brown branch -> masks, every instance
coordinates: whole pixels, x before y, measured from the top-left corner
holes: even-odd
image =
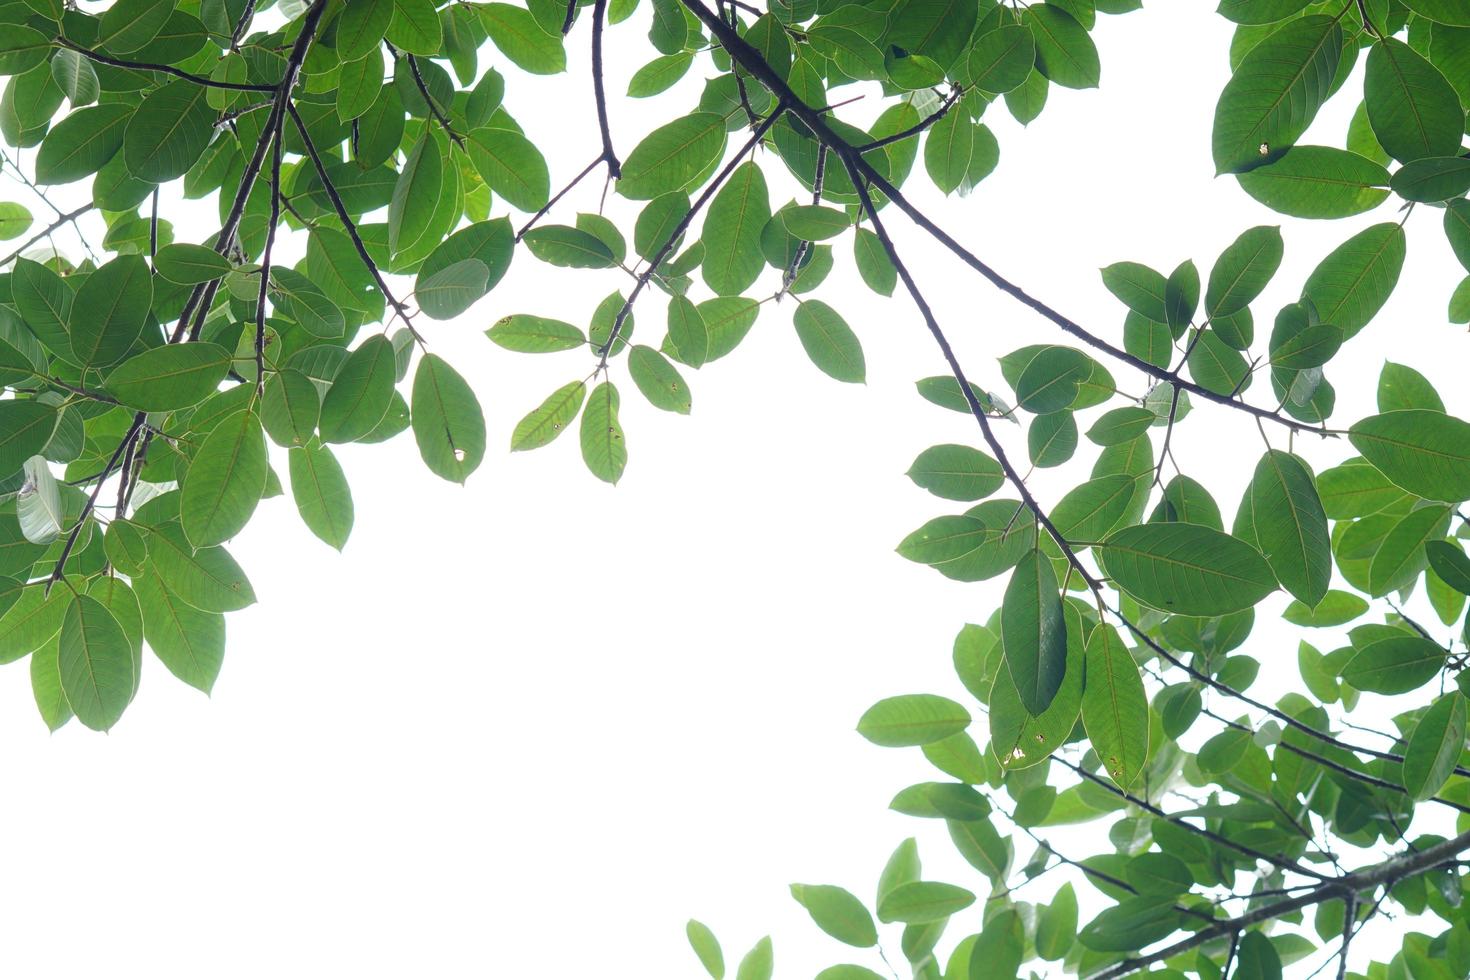
[[[1423,872],[1450,861],[1470,848],[1470,831],[1419,851],[1404,853],[1377,864],[1327,880],[1302,895],[1261,906],[1233,919],[1224,920],[1169,946],[1149,954],[1128,959],[1092,976],[1089,980],[1114,980],[1197,947],[1205,943],[1256,924],[1275,920],[1289,913],[1336,898],[1343,899]]]
[[[0,266],[5,266],[21,256],[26,250],[38,242],[52,234],[63,225],[74,220],[93,209],[94,205],[90,202],[66,214],[61,215],[47,227],[36,234],[12,252],[0,260]]]
[[[115,58],[77,44],[64,37],[56,37],[55,44],[70,49],[95,62],[121,68],[158,72],[186,80],[202,86],[235,91],[258,92],[277,92],[277,86],[254,84],[223,82],[190,73],[168,65],[151,63],[135,62]]]
[[[595,100],[602,144],[601,160],[607,164],[608,176],[614,180],[621,176],[621,165],[612,145],[604,87],[603,48],[603,32],[607,0],[594,0],[591,51],[592,70]],[[569,0],[569,16],[576,1]]]
[[[284,126],[277,129],[273,145],[271,185],[271,216],[260,269],[260,279],[255,320],[254,354],[257,369],[256,388],[257,398],[263,393],[265,366],[264,350],[265,344],[267,295],[272,268],[272,252],[281,210],[281,163]]]
[[[919,135],[943,118],[964,94],[964,87],[957,85],[940,107],[918,123],[898,133],[854,147],[857,152],[864,153]]]
[[[931,220],[827,124],[821,113],[806,105],[765,60],[761,54],[699,0],[680,0],[709,30],[734,61],[749,71],[824,143],[845,160],[908,217],[944,247],[1003,292],[1027,306],[1084,343],[1151,376],[1168,381],[1200,397],[1273,422],[1294,431],[1331,434],[1325,427],[1300,422],[1284,415],[1212,391],[1135,356],[1093,334],[995,271]]]

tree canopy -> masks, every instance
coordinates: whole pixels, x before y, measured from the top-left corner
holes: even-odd
[[[620,280],[584,324],[513,311],[484,330],[505,351],[561,357],[569,379],[519,419],[509,450],[538,450],[572,429],[591,477],[616,484],[628,465],[621,398],[688,415],[690,381],[782,308],[813,365],[838,384],[865,380],[864,346],[840,310],[862,300],[822,286],[840,259],[935,343],[949,373],[916,380],[921,398],[974,420],[973,439],[924,449],[907,476],[946,510],[898,542],[898,554],[961,583],[1001,582],[999,608],[955,637],[956,696],[903,693],[874,703],[856,729],[878,747],[917,748],[944,778],[901,789],[894,810],[943,823],[974,876],[962,883],[925,879],[913,839],[894,850],[870,903],[836,884],[790,886],[819,929],[854,951],[819,980],[870,980],[905,962],[915,980],[969,980],[1028,975],[1278,978],[1289,968],[1384,980],[1470,976],[1470,916],[1460,874],[1470,842],[1467,742],[1470,428],[1414,366],[1388,361],[1376,381],[1377,413],[1339,420],[1329,370],[1344,344],[1387,346],[1373,324],[1405,268],[1408,221],[1435,223],[1470,272],[1470,157],[1463,148],[1470,97],[1470,10],[1461,0],[1221,0],[1218,13],[1234,25],[1230,78],[1213,106],[1211,160],[1246,195],[1291,221],[1242,229],[1224,252],[1158,270],[1123,256],[1100,271],[1119,323],[1082,324],[990,263],[970,236],[914,202],[910,182],[963,196],[992,173],[1002,149],[986,117],[1034,121],[1052,99],[1101,84],[1098,20],[1137,11],[1140,0],[775,0],[764,10],[736,0],[527,0],[526,4],[423,0],[119,0],[92,11],[61,0],[0,1],[0,129],[7,171],[50,216],[0,203],[0,237],[24,240],[0,267],[0,662],[25,661],[43,723],[111,730],[138,692],[145,647],[179,680],[208,693],[224,662],[226,614],[255,603],[251,581],[227,549],[264,498],[289,492],[309,533],[340,550],[353,530],[352,490],[332,447],[411,435],[432,474],[463,484],[486,457],[486,423],[473,388],[435,348],[432,322],[459,318],[527,262],[563,268],[569,290]],[[891,228],[924,232],[981,288],[996,288],[1029,311],[1036,334],[993,366],[963,365],[929,299],[933,276],[905,259]],[[573,60],[589,65],[595,119],[582,160],[549,159],[510,111]],[[1206,403],[1233,417],[1247,490],[1235,501],[1184,473],[1173,455],[1192,407]],[[1280,310],[1259,309],[1296,222],[1355,221]],[[1272,702],[1250,693],[1264,662],[1279,672],[1284,653],[1251,645],[1258,607],[1300,628],[1295,690]],[[702,76],[701,94],[648,132],[619,132],[609,123],[609,91],[650,99]],[[1393,909],[1436,923],[1387,949],[1352,947],[1364,924]],[[1084,855],[1052,847],[1049,827],[1106,826],[1108,844]],[[67,255],[44,243],[95,211],[106,235]],[[1317,113],[1332,98],[1358,106],[1343,139],[1318,142]],[[691,920],[688,941],[714,980],[728,972],[715,933]],[[1432,299],[1452,323],[1470,323],[1470,276]],[[738,980],[769,980],[774,952],[764,939],[729,972]],[[630,79],[607,78],[603,50],[614,43],[647,52]],[[608,198],[597,212],[566,214],[569,191],[601,179]],[[1059,467],[1077,475],[1055,500],[1034,489],[1033,472]],[[70,211],[51,202],[73,184],[90,198]],[[1421,813],[1446,833],[1408,832]],[[901,959],[878,944],[892,925]]]

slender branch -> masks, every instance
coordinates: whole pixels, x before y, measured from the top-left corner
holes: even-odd
[[[1343,936],[1339,954],[1339,966],[1337,974],[1337,980],[1345,980],[1347,971],[1349,948],[1355,933],[1356,922],[1359,902],[1358,893],[1354,891],[1348,893],[1345,899],[1345,907],[1343,925]]]
[[[276,86],[256,84],[222,82],[187,72],[168,65],[151,63],[135,62],[115,58],[77,44],[64,37],[57,37],[54,41],[57,45],[70,49],[95,62],[121,68],[158,72],[187,80],[202,86],[227,90],[270,93],[278,90]]]
[[[1403,853],[1380,863],[1325,881],[1304,894],[1261,906],[1233,919],[1223,920],[1167,947],[1145,955],[1128,959],[1092,976],[1091,980],[1114,980],[1197,947],[1205,943],[1256,924],[1278,919],[1287,914],[1335,898],[1345,898],[1426,871],[1453,859],[1470,848],[1470,831],[1419,851]]]
[[[561,34],[564,36],[568,34],[573,26],[578,6],[578,0],[567,0],[566,10],[563,23],[561,27]]]
[[[49,596],[49,592],[56,582],[62,579],[66,563],[87,520],[95,508],[97,499],[108,475],[117,467],[119,460],[133,442],[146,419],[146,412],[137,412],[134,417],[132,424],[114,451],[96,482],[82,510],[70,531],[44,588],[44,594]]]
[[[416,87],[427,105],[433,118],[441,127],[451,140],[463,151],[464,147],[463,138],[456,132],[432,95],[419,69],[416,57],[408,53],[405,57]],[[389,42],[384,41],[391,55],[398,59],[401,53]]]
[[[257,0],[247,0],[231,36],[230,50],[237,50],[253,17],[257,4]]]
[[[995,271],[931,220],[827,124],[821,113],[806,105],[765,60],[760,53],[699,0],[679,1],[704,24],[735,61],[757,78],[809,128],[816,138],[843,158],[907,216],[963,262],[1003,292],[1027,306],[1084,343],[1151,376],[1168,381],[1204,399],[1265,419],[1295,431],[1329,434],[1324,427],[1301,422],[1272,410],[1262,408],[1207,389],[1135,356],[1093,334]]]
[[[885,226],[857,165],[861,158],[850,149],[833,149],[846,168],[859,196],[862,209],[869,219],[887,255],[916,305],[959,387],[971,413],[979,424],[984,439],[1025,505],[1054,540],[1072,566],[1077,569],[1084,581],[1095,590],[1101,585],[1083,565],[1063,535],[1036,500],[1015,468],[993,430],[989,419],[933,312],[895,246]]]
[[[89,202],[68,213],[61,215],[47,227],[36,234],[12,252],[0,260],[0,266],[8,265],[13,261],[18,258],[29,248],[52,234],[63,225],[74,220],[93,209],[94,203]]]
[[[919,135],[943,118],[964,94],[964,87],[957,85],[940,107],[919,122],[898,133],[854,147],[858,153],[865,153]]]
[[[372,276],[376,285],[418,342],[422,344],[423,340],[414,327],[406,307],[396,298],[384,279],[376,263],[372,258],[335,185],[328,173],[326,167],[303,122],[294,106],[288,102],[287,109],[338,216],[364,265]]]
[[[602,145],[601,160],[607,164],[609,178],[616,179],[621,176],[621,165],[612,145],[604,87],[603,48],[603,32],[607,0],[594,0],[591,52],[594,93]],[[569,0],[569,20],[576,1]]]
[[[599,155],[560,190],[521,227],[514,237],[517,244],[527,232],[542,218],[553,209],[558,202],[584,179],[598,166],[604,162],[604,157]]]
[[[281,203],[281,162],[284,127],[279,127],[273,143],[271,186],[271,216],[261,264],[255,323],[254,353],[257,371],[256,386],[257,397],[262,393],[265,377],[265,360],[264,356],[267,295],[272,268],[272,255],[277,225],[280,219]]]
[[[758,145],[785,109],[784,103],[778,105],[739,150],[707,185],[656,253],[649,260],[648,266],[638,277],[627,299],[618,312],[606,342],[596,350],[599,358],[598,371],[606,368],[610,351],[613,349],[637,297],[653,277],[659,267],[684,234],[698,213],[741,163],[746,153]]]
[[[810,241],[802,240],[783,274],[781,287],[777,294],[778,298],[789,291],[797,276],[801,265],[812,245]],[[820,205],[823,190],[828,153],[828,148],[824,144],[819,146],[813,181],[813,206]]]

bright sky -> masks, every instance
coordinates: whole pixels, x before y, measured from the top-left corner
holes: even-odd
[[[0,680],[0,776],[10,805],[0,849],[0,969],[11,975],[572,977],[696,977],[699,969],[681,934],[691,914],[713,926],[731,964],[762,934],[774,934],[778,977],[808,976],[837,961],[882,965],[821,935],[785,891],[789,881],[842,884],[870,901],[883,860],[902,837],[917,835],[930,874],[985,890],[954,854],[942,827],[886,811],[895,790],[934,775],[917,751],[878,750],[853,733],[856,718],[877,697],[926,690],[968,700],[950,668],[950,642],[962,624],[989,616],[1005,580],[964,586],[896,557],[893,545],[926,519],[952,510],[902,476],[916,454],[933,443],[979,440],[972,421],[919,400],[912,382],[944,367],[907,298],[875,302],[845,261],[819,291],[861,334],[869,366],[866,386],[838,385],[807,363],[784,308],[768,306],[742,348],[690,377],[695,409],[688,419],[650,409],[618,368],[631,463],[615,490],[585,473],[573,434],[534,454],[507,454],[512,425],[554,388],[589,372],[585,354],[515,355],[492,346],[481,332],[506,313],[536,313],[584,323],[622,274],[557,271],[521,252],[503,284],[456,323],[427,325],[430,346],[470,377],[488,414],[491,451],[465,490],[439,481],[422,466],[411,438],[341,450],[356,501],[357,526],[343,556],[310,537],[287,497],[268,501],[233,546],[262,602],[229,618],[228,656],[212,699],[186,688],[150,659],[136,703],[108,737],[71,725],[51,737],[35,712],[24,664]],[[1043,117],[1024,133],[997,107],[986,116],[1002,144],[1000,168],[966,200],[930,201],[943,224],[1006,273],[1098,333],[1120,339],[1124,309],[1103,290],[1096,268],[1126,258],[1167,270],[1188,256],[1202,269],[1246,226],[1284,223],[1213,172],[1208,149],[1213,103],[1227,76],[1228,25],[1200,4],[1170,4],[1102,22],[1096,33],[1104,62],[1101,91],[1054,91]],[[1333,362],[1341,425],[1372,411],[1372,386],[1386,351],[1428,373],[1457,415],[1470,414],[1458,377],[1466,338],[1443,314],[1458,273],[1432,210],[1410,220],[1410,263],[1390,307]],[[889,219],[974,378],[1004,392],[995,356],[1061,335],[951,262],[894,217]],[[596,152],[586,72],[532,83],[497,58],[509,81],[508,106],[548,154],[557,186]],[[1257,429],[1232,413],[1198,407],[1175,436],[1177,458],[1231,512],[1261,446]],[[1342,222],[1286,222],[1286,265],[1255,308],[1258,325],[1295,297],[1308,271],[1335,245],[1391,210]],[[649,103],[614,102],[614,140],[625,154],[650,127],[687,111],[698,91],[689,83]],[[1295,683],[1295,632],[1263,627],[1247,651],[1263,662],[1266,693]],[[641,17],[608,33],[611,93],[649,56]],[[202,241],[217,228],[212,203],[170,208],[179,240]],[[1092,462],[1085,443],[1079,461],[1032,484],[1048,504]],[[1340,140],[1354,103],[1330,103],[1307,142]],[[1107,847],[1101,824],[1058,838],[1082,856]],[[661,337],[662,302],[639,306],[639,339]],[[1346,444],[1299,447],[1320,467],[1349,455]],[[599,182],[581,189],[562,214],[597,209]],[[979,929],[979,907],[951,925],[950,942]],[[1042,902],[1062,880],[1050,877],[1022,894]],[[582,62],[589,36],[579,24],[569,51]],[[1141,395],[1142,378],[1118,369],[1119,385]],[[898,926],[884,937],[896,961]],[[1020,429],[1007,435],[1024,459]]]

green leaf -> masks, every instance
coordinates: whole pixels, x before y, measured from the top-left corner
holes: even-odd
[[[421,455],[431,471],[445,479],[463,484],[483,459],[486,437],[483,413],[474,393],[464,380],[446,361],[433,354],[425,354],[421,359],[414,378],[411,408],[412,426]]]
[[[1368,601],[1355,594],[1339,590],[1329,590],[1315,606],[1308,606],[1296,599],[1283,611],[1283,618],[1296,625],[1314,628],[1334,627],[1347,623],[1367,612],[1369,607]]]
[[[1441,412],[1445,411],[1444,403],[1433,386],[1421,373],[1409,366],[1386,361],[1380,372],[1377,390],[1377,405],[1380,413],[1408,409],[1425,409]]]
[[[30,673],[34,698],[40,713],[49,730],[54,733],[74,716],[61,685],[59,665],[59,642],[49,642],[32,653],[30,660]]]
[[[724,961],[720,946],[712,931],[699,920],[690,919],[686,925],[686,936],[691,946],[702,965],[713,980],[723,980],[724,972]]]
[[[1036,60],[1036,44],[1030,29],[1023,25],[1007,24],[976,36],[968,57],[968,68],[971,84],[982,91],[998,94],[1011,91],[1024,83]]]
[[[477,258],[467,258],[458,261],[425,277],[421,275],[415,287],[414,296],[426,316],[439,320],[450,320],[466,311],[486,293],[490,270]]]
[[[180,79],[163,85],[147,95],[128,120],[123,135],[123,155],[128,172],[139,180],[161,183],[183,176],[201,156],[213,133],[216,113],[209,105],[206,97],[208,89],[192,81]]]
[[[738,167],[711,201],[701,237],[705,247],[702,271],[705,281],[718,296],[737,296],[756,281],[765,263],[759,246],[762,230],[771,217],[768,191],[764,176],[756,163],[747,161]]]
[[[726,140],[726,130],[723,118],[715,113],[697,112],[655,129],[636,146],[623,163],[617,189],[622,196],[634,200],[650,200],[663,194],[685,189],[695,178],[710,168],[722,155]]]
[[[247,410],[234,413],[219,422],[201,444],[183,479],[180,506],[181,525],[190,543],[197,548],[222,543],[240,531],[248,522],[264,492],[269,468],[264,437],[256,413]]]
[[[354,522],[354,508],[349,485],[342,469],[329,447],[313,441],[302,445],[290,447],[288,458],[289,474],[293,498],[304,523],[318,538],[339,551],[345,546]]]
[[[1206,291],[1205,308],[1211,318],[1226,317],[1248,306],[1266,287],[1280,266],[1284,250],[1280,228],[1273,226],[1258,226],[1243,233],[1224,251],[1212,267]]]
[[[983,928],[970,952],[970,976],[1019,977],[1021,964],[1026,954],[1026,928],[1018,909],[1013,906],[1003,909],[986,919]]]
[[[824,932],[843,943],[860,948],[873,947],[877,942],[877,932],[870,913],[860,900],[846,889],[829,885],[791,884],[790,889],[793,898],[806,909],[818,927]]]
[[[574,227],[562,225],[544,225],[528,231],[522,239],[535,257],[552,265],[568,268],[599,269],[616,266],[616,260],[607,245],[591,233]]]
[[[1079,932],[1078,939],[1084,947],[1097,952],[1116,953],[1132,951],[1164,938],[1176,930],[1181,914],[1176,910],[1173,897],[1145,896],[1125,899],[1116,906],[1105,910]]]
[[[1378,163],[1352,152],[1326,146],[1295,146],[1278,160],[1237,176],[1242,189],[1259,202],[1280,213],[1300,218],[1327,219],[1348,217],[1374,209],[1388,197],[1389,172]]]
[[[1429,541],[1425,547],[1428,561],[1433,570],[1448,586],[1465,595],[1470,595],[1470,560],[1456,543],[1441,541]]]
[[[349,353],[341,365],[323,399],[320,415],[320,431],[323,442],[342,443],[356,441],[371,432],[386,415],[392,400],[396,375],[395,352],[389,339],[379,334],[370,337]]]
[[[589,342],[582,331],[573,325],[562,321],[522,314],[505,316],[486,331],[488,337],[498,345],[508,350],[525,353],[542,353],[569,350],[584,346]]]
[[[1445,664],[1446,652],[1431,641],[1416,635],[1400,634],[1373,641],[1357,651],[1342,669],[1341,677],[1358,690],[1390,695],[1406,693],[1420,687],[1438,674]]]
[[[898,553],[908,560],[933,565],[951,561],[964,556],[989,542],[994,533],[981,519],[968,515],[954,515],[933,519],[905,538],[897,548]]]
[[[1148,702],[1136,662],[1115,629],[1106,623],[1094,628],[1086,643],[1086,671],[1081,704],[1082,719],[1089,740],[1107,772],[1120,787],[1127,789],[1142,771],[1149,755],[1149,723]]]
[[[97,731],[108,731],[119,720],[131,699],[134,688],[134,666],[131,644],[117,620],[104,604],[89,595],[75,595],[66,608],[61,628],[58,658],[61,686],[69,706],[83,725]]]
[[[116,155],[123,145],[125,129],[133,112],[132,106],[121,103],[108,103],[74,110],[47,132],[36,158],[36,181],[43,184],[61,184],[73,182],[95,174]]]
[[[1331,359],[1339,350],[1343,340],[1342,333],[1338,328],[1324,324],[1309,326],[1287,338],[1270,352],[1270,362],[1273,367],[1288,370],[1302,370],[1321,366]]]
[[[78,363],[87,368],[108,366],[122,359],[140,337],[152,305],[153,292],[151,274],[146,263],[139,255],[121,255],[90,274],[78,291],[72,307],[71,324],[71,346]]]
[[[358,0],[344,5],[336,26],[336,46],[339,57],[344,61],[355,61],[371,55],[376,55],[394,15],[395,5],[394,0]]]
[[[924,160],[926,172],[937,188],[944,194],[951,193],[960,187],[971,162],[974,146],[971,136],[973,125],[962,111],[951,111],[931,126],[924,142]]]
[[[594,476],[606,482],[616,484],[621,477],[627,462],[627,453],[623,430],[618,419],[620,397],[615,386],[610,382],[604,382],[591,392],[581,421],[580,438],[583,459]]]
[[[1343,35],[1338,18],[1313,14],[1284,24],[1248,51],[1222,92],[1215,111],[1211,149],[1217,173],[1245,171],[1273,161],[1284,155],[1304,132],[1329,94],[1342,55]]]
[[[414,146],[395,182],[388,210],[388,243],[390,252],[396,255],[417,250],[431,233],[440,198],[445,185],[444,160],[439,144],[427,130]]]
[[[1247,932],[1241,937],[1237,952],[1238,963],[1234,976],[1242,979],[1249,978],[1253,980],[1282,980],[1282,961],[1271,940],[1262,932],[1253,930]]]
[[[702,366],[708,359],[710,339],[707,326],[702,315],[694,304],[684,296],[676,295],[670,298],[668,309],[668,340],[675,349],[674,353],[681,362],[695,368]]]
[[[1392,191],[1406,200],[1427,203],[1441,203],[1453,198],[1461,198],[1470,188],[1470,161],[1457,157],[1427,157],[1404,164],[1394,175],[1391,182]]]
[[[123,55],[140,50],[155,39],[174,12],[176,0],[119,0],[103,13],[98,29],[97,46],[117,55]]]
[[[868,709],[858,722],[857,731],[870,742],[883,747],[897,747],[918,746],[936,742],[962,731],[970,725],[971,717],[963,707],[950,699],[935,695],[916,694],[891,697],[881,700]]]
[[[1054,83],[1068,88],[1081,89],[1097,87],[1100,79],[1100,65],[1097,49],[1087,32],[1069,12],[1048,2],[1026,6],[1024,19],[1033,36],[1036,50],[1035,65],[1040,74]]]
[[[443,36],[434,0],[395,0],[393,12],[386,34],[387,39],[403,51],[426,57],[436,55],[443,44]]]
[[[854,241],[855,262],[861,276],[870,289],[883,296],[891,296],[897,284],[897,271],[877,235],[868,229],[861,228],[856,229]]]
[[[672,87],[687,73],[693,59],[692,53],[681,52],[676,54],[660,56],[636,71],[630,79],[626,94],[631,98],[644,98],[656,95]]]
[[[0,478],[7,477],[19,472],[26,460],[41,453],[51,438],[58,424],[58,410],[53,406],[31,399],[0,399]]]
[[[1131,475],[1116,473],[1098,477],[1078,485],[1067,492],[1051,511],[1052,524],[1070,541],[1086,542],[1097,540],[1112,530],[1128,511],[1137,488],[1137,481]]]
[[[883,922],[923,923],[937,921],[962,911],[974,903],[975,895],[964,888],[943,882],[914,881],[898,885],[882,897],[878,906],[878,919]]]
[[[1024,706],[1033,715],[1042,715],[1061,688],[1067,660],[1067,635],[1057,581],[1050,560],[1033,549],[1016,566],[1006,590],[1002,609],[1001,628],[1004,661]]]
[[[266,433],[279,445],[288,447],[302,446],[310,441],[315,431],[320,415],[321,397],[315,383],[303,373],[293,368],[285,368],[269,378],[265,385],[261,406],[261,420]]]
[[[1253,514],[1256,544],[1278,580],[1288,592],[1308,607],[1315,607],[1326,595],[1332,571],[1327,519],[1310,471],[1297,456],[1278,450],[1269,450],[1258,463],[1248,490],[1249,504]]]
[[[1063,959],[1075,943],[1078,920],[1078,903],[1073,885],[1069,881],[1060,887],[1050,901],[1039,906],[1035,940],[1036,954],[1045,960],[1054,961]]]
[[[838,313],[820,300],[807,300],[799,306],[793,318],[796,333],[810,359],[824,373],[838,381],[853,383],[865,383],[866,369],[862,347],[856,335]]]
[[[1133,262],[1118,262],[1102,269],[1101,273],[1104,284],[1108,290],[1131,310],[1155,322],[1165,322],[1167,317],[1165,298],[1167,280],[1162,274],[1144,265]]]
[[[206,693],[210,692],[221,668],[224,651],[225,628],[223,615],[195,609],[170,592],[156,575],[146,574],[133,580],[143,617],[145,636],[149,646],[162,663],[180,680]]]
[[[1457,764],[1466,744],[1466,706],[1464,697],[1453,691],[1434,701],[1410,734],[1403,761],[1403,779],[1406,790],[1415,801],[1423,801],[1435,796],[1448,780]]]
[[[1147,431],[1158,417],[1146,407],[1128,406],[1111,410],[1100,416],[1087,433],[1088,439],[1100,446],[1116,445],[1128,442]]]
[[[479,4],[476,9],[490,38],[509,60],[528,73],[544,75],[558,73],[566,69],[566,54],[561,38],[546,33],[527,10],[505,3]]]
[[[547,203],[549,196],[549,173],[546,162],[539,149],[522,134],[507,128],[485,127],[473,130],[465,136],[466,148],[472,163],[491,190],[517,209],[528,212],[535,212]]]
[[[917,457],[906,474],[915,484],[944,499],[966,501],[978,500],[987,497],[1004,485],[1005,477],[999,463],[981,451],[968,446],[953,444],[932,446]]]
[[[692,402],[689,388],[675,367],[655,349],[642,345],[633,345],[629,353],[628,366],[630,375],[642,394],[656,408],[681,414],[689,414]]]
[[[1470,498],[1470,424],[1455,417],[1424,408],[1389,412],[1362,419],[1350,428],[1349,437],[1354,447],[1394,484],[1420,497],[1456,503]]]
[[[154,266],[159,275],[172,282],[183,285],[195,285],[223,277],[234,268],[228,259],[213,249],[202,245],[182,243],[161,246],[154,258]]]
[[[778,216],[790,233],[799,240],[818,241],[838,236],[849,228],[851,224],[846,214],[834,208],[810,205],[797,205],[784,208]]]
[[[1133,525],[1114,532],[1100,548],[1108,573],[1122,590],[1144,604],[1170,613],[1200,616],[1218,616],[1250,608],[1276,588],[1276,580],[1267,562],[1256,550],[1243,541],[1207,527],[1184,523]]]
[[[1304,286],[1303,297],[1315,305],[1320,321],[1339,327],[1347,340],[1351,338],[1378,313],[1396,286],[1406,256],[1406,240],[1403,228],[1398,223],[1390,222],[1372,226],[1353,236],[1327,256],[1314,270]]]
[[[173,593],[193,607],[208,612],[220,613],[244,609],[256,601],[255,593],[245,573],[223,547],[208,547],[195,550],[184,537],[178,526],[171,522],[155,530],[147,537],[149,562],[163,584]]]
[[[1453,156],[1458,153],[1466,117],[1455,90],[1435,66],[1403,42],[1393,38],[1384,38],[1373,44],[1368,55],[1364,83],[1364,97],[1369,122],[1378,141],[1391,157],[1405,163],[1424,158]]]
[[[1072,348],[1059,346],[1047,346],[1042,348],[1027,362],[1017,378],[1014,386],[1017,399],[1017,407],[1038,414],[1047,414],[1068,408],[1078,400],[1079,385],[1090,376],[1093,361],[1083,353]]]
[[[1383,596],[1394,590],[1409,587],[1426,565],[1425,545],[1431,540],[1441,537],[1447,529],[1449,509],[1442,505],[1427,505],[1411,511],[1398,520],[1382,539],[1371,559],[1368,572],[1368,592],[1375,597]]]
[[[556,390],[539,406],[523,418],[516,426],[512,434],[511,451],[523,451],[545,446],[555,439],[576,417],[581,408],[586,391],[585,382],[574,381]]]

